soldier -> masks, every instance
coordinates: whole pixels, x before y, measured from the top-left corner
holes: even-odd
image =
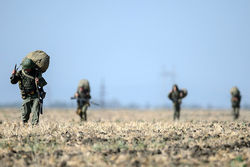
[[[179,121],[180,115],[180,111],[181,107],[180,107],[182,100],[182,98],[186,97],[187,94],[187,90],[186,89],[180,90],[179,89],[177,85],[175,85],[177,84],[173,85],[171,92],[168,94],[168,98],[173,102],[174,114],[174,120],[178,119]]]
[[[10,78],[11,83],[14,84],[19,83],[19,87],[23,101],[22,108],[21,106],[22,114],[22,120],[25,125],[28,121],[30,117],[31,111],[32,113],[32,125],[37,125],[39,122],[39,115],[41,111],[42,104],[40,102],[40,98],[44,98],[46,93],[44,92],[43,88],[47,83],[43,77],[42,78],[42,73],[39,68],[32,60],[28,58],[24,58],[24,59],[21,64],[23,70],[17,71],[15,67]]]
[[[88,80],[84,79],[82,80],[81,80],[78,86],[77,91],[74,96],[77,100],[77,109],[76,113],[80,116],[81,121],[87,121],[87,110],[90,105],[89,100],[91,99],[90,92],[90,88]]]
[[[237,87],[233,87],[233,89],[232,87],[230,91],[231,95],[231,100],[233,112],[234,120],[238,119],[239,117],[240,106],[241,98],[240,92],[238,88]]]

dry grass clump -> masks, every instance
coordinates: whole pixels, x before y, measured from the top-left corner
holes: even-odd
[[[40,126],[32,127],[31,125],[23,126],[20,122],[20,113],[15,109],[1,109],[0,114],[0,166],[108,166],[250,166],[250,112],[246,111],[242,111],[240,120],[234,122],[228,111],[183,111],[182,120],[178,122],[172,122],[172,112],[162,111],[89,111],[89,121],[84,123],[79,123],[79,118],[75,115],[74,110],[45,110],[45,114],[41,118]]]

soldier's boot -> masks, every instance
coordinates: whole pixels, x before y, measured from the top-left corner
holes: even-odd
[[[80,117],[80,121],[82,122],[85,121],[83,115],[83,113]]]
[[[22,120],[23,124],[23,125],[27,125],[28,124],[28,120]]]
[[[83,112],[85,111],[81,112],[80,119],[82,121],[87,121],[86,116],[87,115]]]
[[[24,128],[28,128],[29,127],[28,122],[23,122],[23,126]]]
[[[87,116],[86,112],[83,111],[81,117],[81,121],[87,121]]]

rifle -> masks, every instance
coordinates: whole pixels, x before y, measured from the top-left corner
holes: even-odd
[[[42,87],[39,87],[39,86],[36,81],[37,80],[35,80],[37,95],[38,93],[39,105],[39,111],[42,116],[43,112],[43,100],[46,94],[46,92],[44,92]],[[37,79],[37,78],[38,77],[34,78]]]
[[[69,99],[73,100],[77,99],[75,100],[80,100],[82,102],[86,102],[94,105],[99,106],[99,104],[89,100],[90,99],[82,98],[72,97]]]
[[[12,74],[12,75],[16,74],[17,70],[19,69],[20,65],[17,67],[17,64],[15,64]]]

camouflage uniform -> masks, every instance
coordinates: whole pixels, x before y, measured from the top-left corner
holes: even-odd
[[[27,70],[27,60],[26,63],[26,68],[24,63],[23,68],[23,69],[17,72],[13,71],[12,75],[10,78],[11,83],[14,84],[19,83],[19,87],[23,101],[21,109],[22,113],[22,119],[23,123],[27,123],[29,119],[31,113],[32,111],[32,125],[37,125],[39,121],[39,113],[40,105],[35,80],[37,80],[37,84],[41,87],[40,91],[43,91],[43,85],[44,87],[47,83],[43,77],[40,71],[36,69],[34,63],[28,61],[29,70]],[[45,97],[45,92],[44,95]]]
[[[233,112],[234,118],[235,120],[239,118],[240,105],[241,97],[240,92],[238,92],[238,93],[234,95],[232,94],[231,100]]]
[[[90,93],[90,89],[86,89],[86,87],[84,90],[84,87],[80,87],[82,88],[79,88],[75,94],[75,96],[77,99],[77,109],[76,113],[80,116],[81,121],[87,121],[87,110],[90,105],[89,103],[89,99],[91,99]]]
[[[173,102],[174,114],[173,120],[178,119],[179,121],[180,117],[180,113],[181,107],[182,98],[184,98],[185,97],[187,93],[183,93],[185,92],[183,90],[179,90],[177,85],[173,85],[173,87],[172,91],[168,94],[168,98]]]

